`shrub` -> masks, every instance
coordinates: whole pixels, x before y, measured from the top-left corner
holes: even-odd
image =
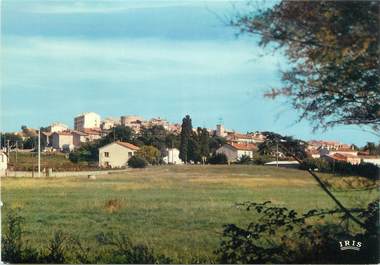
[[[215,154],[214,154],[209,158],[207,162],[210,164],[227,164],[228,162],[227,156],[223,153],[217,153]]]
[[[128,166],[132,168],[145,168],[148,164],[148,162],[143,158],[136,156],[132,156],[128,161]]]
[[[300,166],[300,169],[307,170],[307,169],[316,170],[316,169],[321,172],[330,172],[331,170],[329,162],[323,159],[306,158]]]
[[[302,214],[288,208],[273,206],[269,201],[262,203],[245,203],[241,205],[246,210],[255,212],[256,221],[249,224],[246,228],[237,226],[233,224],[226,225],[223,234],[223,239],[219,248],[216,253],[219,257],[219,263],[253,264],[258,263],[339,263],[347,264],[358,263],[379,263],[378,251],[379,207],[378,201],[370,203],[367,209],[350,209],[350,211],[360,212],[359,216],[364,219],[364,233],[351,232],[341,224],[342,220],[348,222],[347,218],[341,210],[311,210]],[[354,240],[363,244],[361,251],[343,252],[338,249],[340,240]],[[336,223],[327,222],[323,220],[326,216],[338,216]]]
[[[304,160],[302,164],[301,163],[300,168],[305,170],[310,169],[314,170],[317,169],[321,172],[341,174],[349,175],[353,175],[365,177],[374,180],[379,180],[380,169],[375,165],[368,163],[361,163],[357,165],[354,165],[347,162],[341,161],[329,161],[320,158],[318,159],[309,158]]]
[[[273,160],[270,156],[266,155],[255,155],[252,160],[252,163],[256,165],[264,165],[264,164]]]
[[[252,159],[248,156],[246,155],[242,155],[244,156],[240,157],[236,163],[237,164],[250,164],[252,163]]]
[[[152,146],[142,146],[136,153],[138,157],[145,159],[147,162],[153,165],[155,165],[159,164],[160,160],[161,153],[160,152],[158,149]]]

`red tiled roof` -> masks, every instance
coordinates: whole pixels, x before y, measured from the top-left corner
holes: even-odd
[[[332,156],[338,157],[349,158],[359,158],[358,156],[350,154],[346,154],[336,153]]]
[[[336,156],[336,154],[332,155],[326,155],[324,156],[329,157],[335,160],[342,161],[346,161],[346,158],[341,156]]]
[[[245,150],[250,151],[258,149],[256,148],[258,147],[254,144],[243,144],[233,143],[229,143],[229,145],[238,150]]]
[[[74,131],[71,133],[76,134],[82,136],[86,136],[89,135],[85,133],[80,131]]]
[[[60,132],[55,132],[52,134],[64,135],[68,136],[73,134],[69,131],[62,131]]]
[[[99,129],[94,129],[86,128],[82,130],[83,133],[95,135],[101,135],[101,130]]]
[[[139,147],[127,142],[116,141],[116,143],[124,147],[134,150],[139,150]]]
[[[343,152],[358,152],[350,148],[338,148],[335,150],[333,151],[340,152],[338,151]]]

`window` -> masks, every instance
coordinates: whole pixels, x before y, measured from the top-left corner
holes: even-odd
[[[134,155],[133,154],[132,152],[128,152],[128,158],[130,158]]]
[[[109,152],[104,152],[104,156],[107,157],[109,157]]]

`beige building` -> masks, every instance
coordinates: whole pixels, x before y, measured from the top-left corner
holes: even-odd
[[[113,118],[109,117],[101,121],[101,125],[100,126],[102,130],[108,130],[112,128],[118,126],[116,125],[120,125],[120,120],[116,119],[118,118]]]
[[[55,132],[50,136],[51,142],[51,146],[56,149],[59,150],[63,151],[64,150],[68,150],[70,151],[74,149],[73,136],[71,132],[69,131],[64,131],[62,132]]]
[[[226,144],[216,150],[216,153],[221,153],[225,154],[229,162],[234,162],[241,158],[243,155],[248,156],[252,159],[254,153],[257,149],[256,145],[247,143],[246,144],[242,144],[230,143],[231,144]]]
[[[85,129],[89,129],[100,128],[101,121],[100,117],[101,116],[96,113],[92,112],[86,112],[88,113],[83,113],[74,118],[74,129],[79,131],[83,131]]]
[[[56,122],[57,123],[52,123],[48,128],[48,132],[52,133],[54,132],[58,132],[67,131],[69,129],[68,126],[62,123]]]
[[[87,134],[83,132],[77,131],[72,131],[73,141],[73,145],[76,147],[78,147],[83,143],[88,141]]]
[[[132,144],[125,142],[116,141],[116,142],[111,143],[100,148],[99,149],[99,167],[103,167],[120,168],[128,166],[127,162],[135,153],[140,148]]]
[[[126,116],[121,116],[120,119],[121,125],[128,126],[128,124],[135,123],[139,121],[140,122],[144,121],[144,118],[140,116],[134,115],[128,115]]]

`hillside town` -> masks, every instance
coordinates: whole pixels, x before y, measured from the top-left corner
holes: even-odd
[[[53,123],[41,130],[40,138],[43,148],[42,153],[70,153],[81,148],[84,144],[92,143],[106,137],[117,128],[130,128],[136,136],[141,134],[143,130],[154,128],[161,128],[175,137],[180,137],[181,129],[181,123],[172,123],[160,117],[148,119],[135,115],[126,115],[119,118],[109,118],[101,119],[100,115],[94,112],[87,112],[78,115],[73,120],[73,129],[64,123],[58,122]],[[266,136],[261,132],[255,132],[243,133],[225,128],[223,124],[217,124],[215,129],[205,128],[210,136],[224,139],[213,151],[214,154],[222,154],[226,156],[228,163],[236,163],[244,157],[252,160],[258,151],[259,145],[265,142]],[[305,151],[308,157],[316,159],[320,158],[329,161],[340,161],[355,165],[362,163],[369,163],[380,166],[380,157],[371,153],[367,150],[360,150],[353,145],[345,144],[335,141],[313,140],[306,143]],[[122,168],[127,166],[129,160],[141,149],[138,145],[114,138],[111,142],[98,147],[98,156],[97,166],[101,168]],[[7,168],[8,156],[10,151],[24,149],[23,151],[33,151],[33,149],[24,148],[16,143],[10,144],[9,139],[2,139],[1,164],[0,169],[4,172]],[[161,163],[181,165],[187,162],[180,158],[180,149],[173,147],[166,147],[161,153]],[[269,161],[267,165],[298,165],[297,161],[290,161],[281,150],[277,150],[272,154],[276,161]],[[23,126],[22,131],[12,133],[24,141],[31,137],[37,137],[39,130]],[[197,128],[192,128],[193,132],[197,133]],[[209,150],[207,156],[212,154]]]

